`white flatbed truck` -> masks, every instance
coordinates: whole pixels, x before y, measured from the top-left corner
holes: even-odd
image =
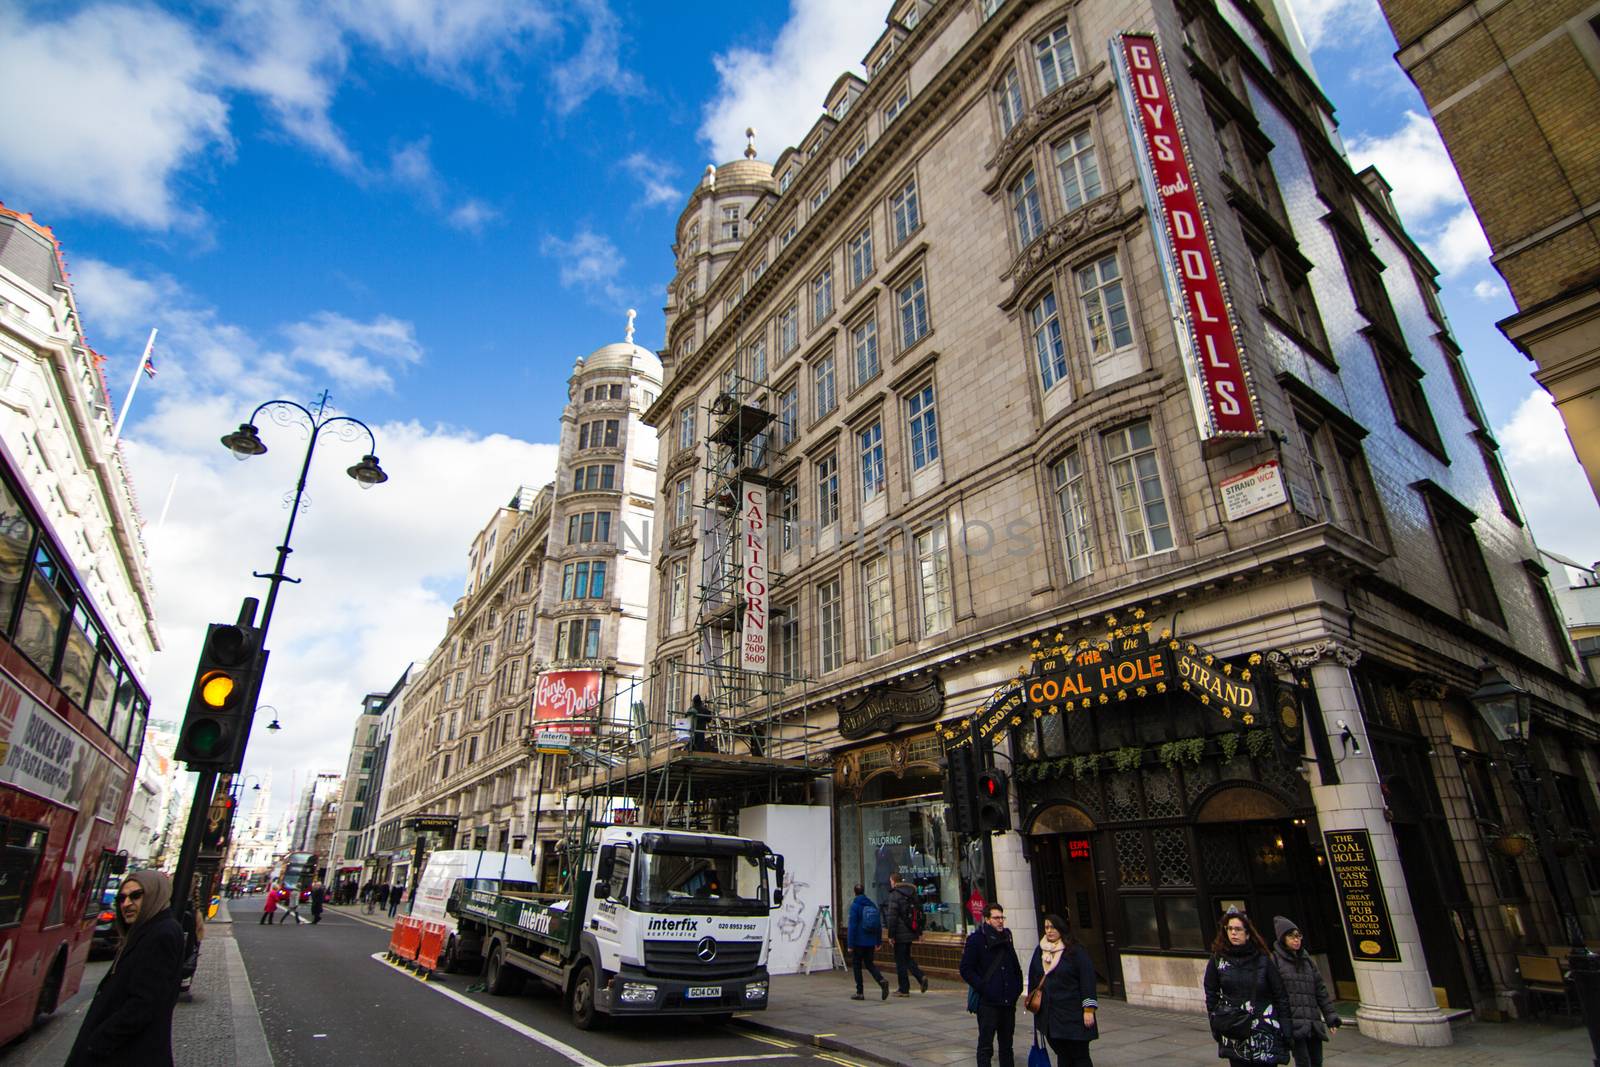
[[[735,1011],[765,1009],[768,997],[767,946],[771,910],[781,907],[783,860],[760,841],[723,835],[633,826],[588,824],[580,845],[569,855],[571,896],[560,896],[507,887],[479,888],[469,879],[458,880],[446,910],[456,917],[458,930],[483,955],[485,983],[491,995],[515,995],[530,976],[563,995],[576,1026],[587,1031],[602,1017],[673,1015],[725,1016]]]

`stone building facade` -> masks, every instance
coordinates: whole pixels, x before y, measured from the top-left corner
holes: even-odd
[[[1446,145],[1493,251],[1492,261],[1509,287],[1519,312],[1500,324],[1509,339],[1537,365],[1533,376],[1552,394],[1595,495],[1600,498],[1600,140],[1594,136],[1593,117],[1600,108],[1600,16],[1587,0],[1517,0],[1487,7],[1444,0],[1379,0],[1400,47],[1395,56],[1420,91]]]
[[[1206,944],[1225,905],[1297,916],[1346,995],[1360,1000],[1363,1031],[1412,1045],[1449,1043],[1444,1005],[1491,1014],[1515,1008],[1514,951],[1558,937],[1537,863],[1500,861],[1487,844],[1523,818],[1467,699],[1490,661],[1535,693],[1542,713],[1540,759],[1572,785],[1575,816],[1594,807],[1596,729],[1562,625],[1438,301],[1433,268],[1401,227],[1379,174],[1352,172],[1291,25],[1275,4],[898,2],[858,76],[841,77],[799,147],[710,168],[678,220],[662,396],[645,417],[662,431],[651,643],[652,698],[668,718],[696,695],[693,668],[711,647],[692,598],[725,551],[706,542],[708,442],[745,406],[773,417],[743,457],[749,484],[769,484],[770,662],[790,713],[821,727],[831,749],[837,908],[858,881],[880,896],[895,871],[916,882],[928,919],[923,962],[948,966],[990,893],[1007,906],[1026,949],[1043,913],[1068,914],[1112,994],[1197,1011]],[[1253,678],[1250,716],[1178,683],[1127,684],[1088,706],[1025,702],[994,734],[1014,787],[1013,832],[967,840],[946,825],[940,749],[1055,654],[1114,654],[1146,642],[1162,666]],[[1383,888],[1385,943],[1347,939],[1329,870],[1355,842]],[[1157,154],[1174,146],[1131,122],[1130,93],[1165,86],[1189,162],[1183,182],[1156,188]],[[1169,226],[1155,208],[1192,187],[1210,237],[1198,261],[1220,273],[1226,307],[1195,301],[1191,261],[1170,251],[1194,236],[1194,210]],[[1222,434],[1212,324],[1231,318],[1251,428]],[[1166,68],[1135,71],[1122,34],[1154,34]]]
[[[555,482],[536,490],[524,487],[491,517],[469,547],[467,589],[456,603],[444,636],[407,687],[386,774],[395,783],[384,805],[377,849],[403,866],[416,847],[408,827],[422,816],[433,817],[423,846],[488,849],[525,853],[554,880],[559,822],[561,757],[533,752],[538,729],[593,731],[596,717],[612,715],[642,673],[656,454],[656,433],[639,418],[660,390],[660,361],[655,354],[631,342],[631,318],[628,341],[603,347],[576,362],[568,384],[569,401],[562,415]],[[541,680],[555,677],[568,685],[594,687],[577,724],[535,719]]]

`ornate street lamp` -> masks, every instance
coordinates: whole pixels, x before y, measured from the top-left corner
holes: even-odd
[[[1570,951],[1567,962],[1591,1043],[1594,1065],[1600,1067],[1600,957],[1587,948],[1565,871],[1552,848],[1552,829],[1540,797],[1537,773],[1527,753],[1532,724],[1532,693],[1508,680],[1495,665],[1484,663],[1480,668],[1480,686],[1468,697],[1494,737],[1502,744],[1510,762],[1512,778],[1528,818]]]

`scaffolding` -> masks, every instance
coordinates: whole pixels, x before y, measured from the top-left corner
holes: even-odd
[[[775,670],[769,642],[767,669],[746,669],[741,656],[742,627],[749,625],[744,580],[748,564],[740,504],[747,486],[761,486],[763,501],[775,484],[768,473],[780,457],[770,388],[731,371],[720,377],[718,394],[704,407],[704,494],[699,508],[701,561],[694,626],[698,663],[677,662],[619,689],[598,709],[592,732],[573,738],[563,803],[563,824],[568,842],[576,845],[586,824],[628,822],[709,832],[738,833],[738,811],[755,804],[809,802],[814,780],[831,774],[831,764],[807,716],[807,677]],[[770,591],[783,577],[768,567],[766,588]]]

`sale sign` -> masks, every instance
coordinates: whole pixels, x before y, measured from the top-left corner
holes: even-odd
[[[533,711],[536,730],[565,732],[571,734],[590,734],[594,732],[594,720],[602,700],[602,673],[598,671],[576,670],[558,670],[541,673],[535,687]]]
[[[1197,378],[1200,394],[1202,433],[1207,437],[1256,434],[1261,431],[1239,337],[1219,270],[1209,226],[1197,189],[1170,84],[1157,42],[1152,35],[1123,34],[1119,37],[1123,80],[1137,141],[1142,141],[1147,189],[1164,224],[1169,273],[1175,277],[1190,349],[1190,370]]]

